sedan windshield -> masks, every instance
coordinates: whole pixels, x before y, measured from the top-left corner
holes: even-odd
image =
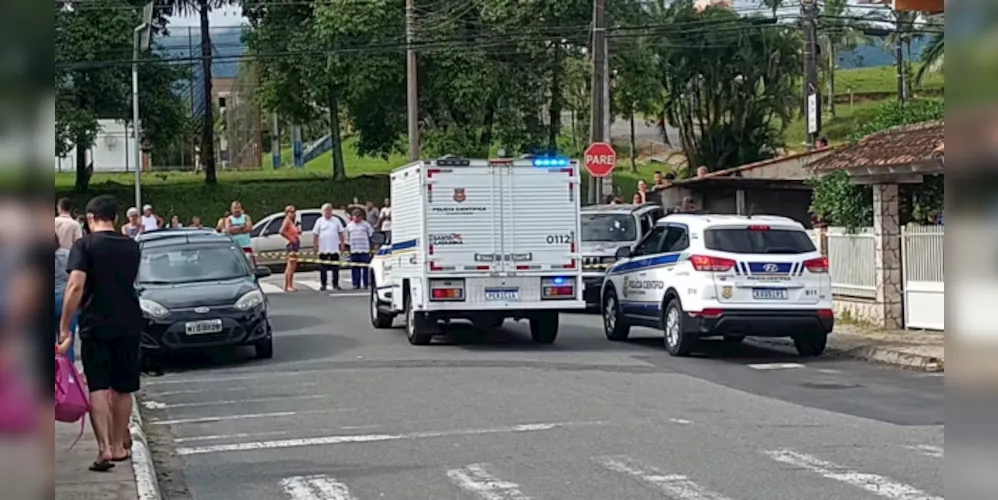
[[[637,240],[637,230],[634,217],[630,215],[614,214],[583,214],[581,218],[581,241],[586,242],[625,242]]]
[[[207,246],[179,246],[143,248],[138,276],[138,283],[176,284],[181,283],[224,280],[247,277],[250,272],[246,259],[242,252],[232,245],[209,245]]]

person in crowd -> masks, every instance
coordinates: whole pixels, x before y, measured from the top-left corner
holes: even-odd
[[[705,166],[701,166],[697,168],[696,173],[696,177],[700,178],[705,177],[710,173],[709,169]]]
[[[641,193],[635,193],[632,198],[632,203],[636,205],[638,205],[644,203]]]
[[[79,223],[83,235],[89,234],[89,229],[86,222],[86,217],[82,214],[77,217],[77,222]]]
[[[298,261],[298,252],[300,249],[300,243],[301,229],[298,223],[296,215],[296,208],[292,205],[288,205],[285,209],[285,217],[280,230],[280,235],[285,238],[288,255],[285,270],[285,290],[288,292],[296,292],[297,290],[294,286],[294,275],[297,269]]]
[[[383,206],[380,210],[378,219],[375,227],[384,232],[390,233],[392,229],[391,207],[390,198],[385,198],[383,202]]]
[[[199,216],[193,216],[191,220],[190,227],[199,229],[203,229],[203,225]]]
[[[333,215],[333,205],[325,202],[322,206],[322,217],[317,220],[312,229],[313,237],[313,246],[318,253],[320,261],[327,262],[339,262],[340,254],[345,251],[345,229],[339,218]],[[332,284],[334,290],[341,290],[339,282],[340,266],[335,264],[321,264],[320,271],[320,291],[327,291],[327,273],[332,270]]]
[[[65,249],[70,249],[75,242],[83,236],[83,231],[81,226],[74,218],[71,213],[72,207],[72,201],[68,198],[61,198],[57,203],[57,210],[58,214],[55,218],[54,225],[59,247]]]
[[[695,203],[692,197],[687,196],[682,199],[681,212],[692,213],[697,211]]]
[[[818,138],[815,145],[816,149],[823,149],[828,147],[828,140],[825,136]]]
[[[225,218],[225,223],[224,232],[230,235],[243,250],[247,254],[252,253],[252,248],[250,234],[253,225],[251,217],[243,211],[242,204],[238,201],[233,201],[230,207],[230,215]]]
[[[355,209],[353,213],[353,220],[347,224],[346,233],[346,240],[350,247],[350,262],[357,264],[368,264],[371,260],[370,252],[371,248],[370,244],[374,231],[372,226],[365,218],[365,212],[361,209]],[[351,267],[352,282],[354,289],[367,288],[369,284],[368,267],[356,266]]]
[[[175,228],[181,228],[183,227],[182,223],[181,223],[178,215],[175,215],[171,216],[170,226],[168,227]]]
[[[227,219],[231,216],[231,210],[226,210],[221,218],[219,218],[216,224],[216,232],[225,232],[226,223]]]
[[[139,212],[137,208],[131,206],[126,213],[128,220],[121,228],[121,234],[128,236],[130,238],[135,239],[140,234],[145,231],[145,229],[140,220]]]
[[[98,455],[90,466],[91,470],[101,472],[111,469],[115,462],[129,460],[131,443],[128,427],[132,411],[132,394],[140,389],[140,343],[143,318],[134,284],[140,263],[139,246],[134,240],[115,231],[117,204],[113,197],[105,195],[92,199],[85,208],[91,233],[77,241],[70,252],[67,267],[69,273],[60,323],[60,337],[57,347],[58,353],[68,353],[72,339],[72,320],[78,309],[83,369],[91,394],[91,420],[98,446]]]
[[[141,218],[141,222],[145,231],[152,231],[164,227],[164,219],[154,212],[152,206],[148,204],[143,206],[143,214]]]
[[[675,174],[671,172],[667,174],[663,175],[662,171],[656,171],[654,174],[654,182],[652,188],[653,191],[658,191],[669,187],[675,179]]]
[[[639,180],[637,183],[637,192],[636,194],[640,196],[640,201],[633,202],[636,204],[647,203],[648,187],[648,183],[644,180]]]
[[[54,296],[55,318],[54,324],[56,327],[53,336],[54,340],[58,341],[60,333],[58,328],[65,296],[65,290],[69,277],[67,270],[67,266],[70,253],[70,250],[60,246],[59,237],[57,234],[55,240],[57,247],[55,253],[54,286],[55,298]],[[73,347],[74,338],[78,319],[78,315],[74,315],[70,327],[71,332],[70,345],[66,355],[70,361],[75,361],[75,355]]]

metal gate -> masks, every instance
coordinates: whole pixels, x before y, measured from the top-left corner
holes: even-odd
[[[906,328],[944,330],[944,226],[904,226],[902,230],[902,271],[903,275],[905,324]]]

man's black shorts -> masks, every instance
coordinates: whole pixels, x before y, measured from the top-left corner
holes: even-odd
[[[140,387],[140,360],[141,352],[139,336],[126,336],[114,338],[83,338],[80,352],[88,387],[90,392],[111,389],[119,393],[133,393],[138,391]]]

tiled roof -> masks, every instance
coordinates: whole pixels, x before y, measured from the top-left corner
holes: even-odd
[[[854,143],[845,146],[830,155],[816,161],[809,166],[816,171],[827,171],[847,168],[906,165],[930,160],[939,156],[944,139],[944,122],[940,120],[891,128],[868,136]]]
[[[673,185],[686,185],[713,179],[725,178],[738,175],[742,172],[759,168],[787,161],[825,153],[827,153],[828,148],[822,148],[769,159],[730,168],[709,173],[703,176],[690,178],[677,181]]]

